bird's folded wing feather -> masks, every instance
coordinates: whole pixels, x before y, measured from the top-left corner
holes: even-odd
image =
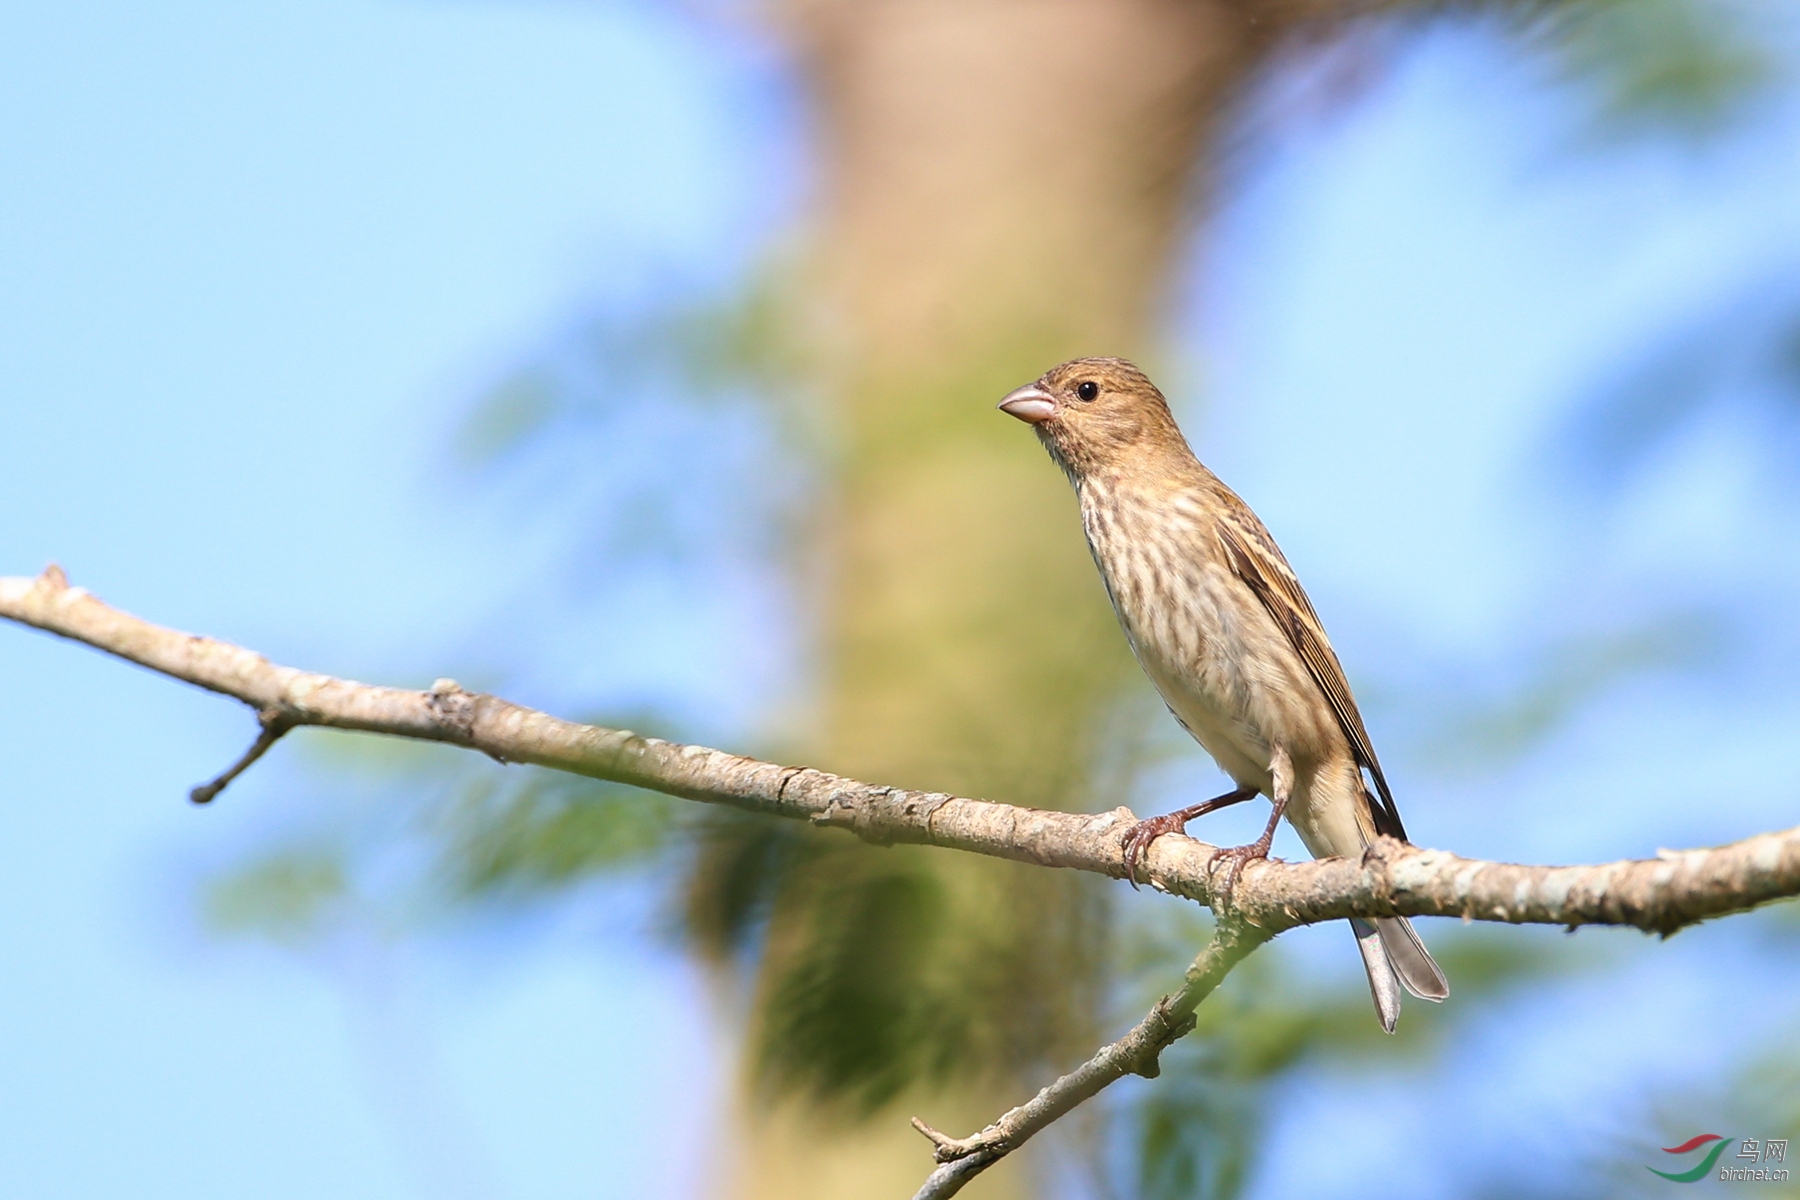
[[[1342,668],[1299,581],[1259,519],[1240,502],[1228,505],[1217,526],[1226,561],[1234,573],[1255,593],[1296,652],[1331,707],[1359,765],[1368,768],[1380,797],[1371,812],[1377,832],[1405,840],[1405,831]]]

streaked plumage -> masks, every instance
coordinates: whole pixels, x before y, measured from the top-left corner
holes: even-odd
[[[1339,661],[1305,592],[1261,520],[1194,456],[1159,391],[1143,373],[1125,360],[1100,358],[1068,362],[1008,396],[1001,407],[1030,424],[1076,488],[1088,543],[1133,652],[1176,718],[1241,789],[1206,805],[1144,823],[1128,843],[1128,866],[1155,835],[1179,829],[1188,816],[1262,793],[1277,802],[1269,833],[1283,811],[1314,857],[1358,854],[1377,833],[1405,840],[1405,830]],[[1391,1032],[1399,1013],[1399,984],[1418,996],[1439,1001],[1448,993],[1444,978],[1404,918],[1354,923],[1381,1023]],[[1253,857],[1267,852],[1268,837],[1234,853]]]

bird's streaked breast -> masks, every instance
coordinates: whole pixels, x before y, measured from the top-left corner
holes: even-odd
[[[1121,486],[1114,480],[1093,479],[1081,488],[1081,509],[1088,542],[1122,626],[1138,660],[1174,714],[1220,765],[1240,783],[1266,787],[1271,734],[1300,753],[1329,741],[1335,726],[1304,666],[1253,593],[1234,577],[1219,548],[1213,524],[1202,500],[1179,488],[1161,492]]]

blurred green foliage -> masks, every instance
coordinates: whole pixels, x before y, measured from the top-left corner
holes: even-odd
[[[595,312],[521,367],[497,380],[476,402],[455,431],[450,445],[457,460],[469,468],[491,468],[518,457],[563,428],[605,424],[632,409],[652,408],[666,417],[669,406],[719,407],[746,403],[777,418],[787,441],[804,437],[803,423],[813,414],[810,382],[817,359],[805,330],[793,265],[782,259],[773,259],[750,271],[739,285],[718,291],[698,290],[647,306]]]
[[[204,917],[211,928],[229,935],[255,935],[289,947],[302,947],[320,940],[337,915],[348,886],[342,855],[333,848],[318,846],[290,846],[275,851],[214,880],[204,896]]]
[[[824,850],[820,833],[792,822],[770,820],[753,815],[723,809],[704,812],[692,828],[694,858],[684,878],[679,914],[681,929],[697,950],[714,962],[727,963],[751,954],[766,924],[782,880],[789,876],[801,860],[812,858]]]
[[[685,814],[677,813],[681,803],[661,794],[535,769],[520,783],[510,786],[486,771],[470,782],[433,822],[447,884],[464,899],[522,898],[557,892],[592,876],[637,863],[664,850],[682,832]]]
[[[202,895],[202,918],[220,935],[261,937],[296,950],[310,950],[346,933],[375,933],[395,937],[456,921],[474,909],[510,909],[559,900],[586,881],[655,866],[682,844],[695,807],[656,793],[529,767],[502,767],[438,747],[311,730],[306,742],[314,776],[345,781],[314,798],[319,816],[208,880]]]
[[[1594,132],[1607,137],[1674,137],[1692,142],[1715,137],[1745,118],[1755,101],[1778,78],[1779,60],[1767,45],[1763,21],[1772,14],[1733,0],[1575,0],[1569,3],[1525,4],[1528,36],[1540,45],[1563,78],[1591,98]]]
[[[942,882],[929,872],[901,870],[867,871],[862,863],[847,863],[851,869],[818,873],[812,883],[831,892],[802,907],[807,927],[794,931],[784,970],[771,973],[759,1011],[761,1027],[755,1045],[755,1070],[765,1085],[781,1090],[805,1090],[824,1100],[850,1098],[857,1112],[872,1112],[905,1090],[929,1064],[920,1062],[921,1050],[954,1055],[960,1029],[938,1030],[921,988],[904,986],[927,970],[932,956],[941,950],[945,901]],[[825,1105],[825,1112],[845,1111],[841,1105]]]

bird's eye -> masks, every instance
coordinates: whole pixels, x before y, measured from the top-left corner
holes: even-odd
[[[1093,381],[1083,381],[1077,386],[1076,393],[1081,401],[1090,402],[1097,398],[1099,391],[1099,385]]]

